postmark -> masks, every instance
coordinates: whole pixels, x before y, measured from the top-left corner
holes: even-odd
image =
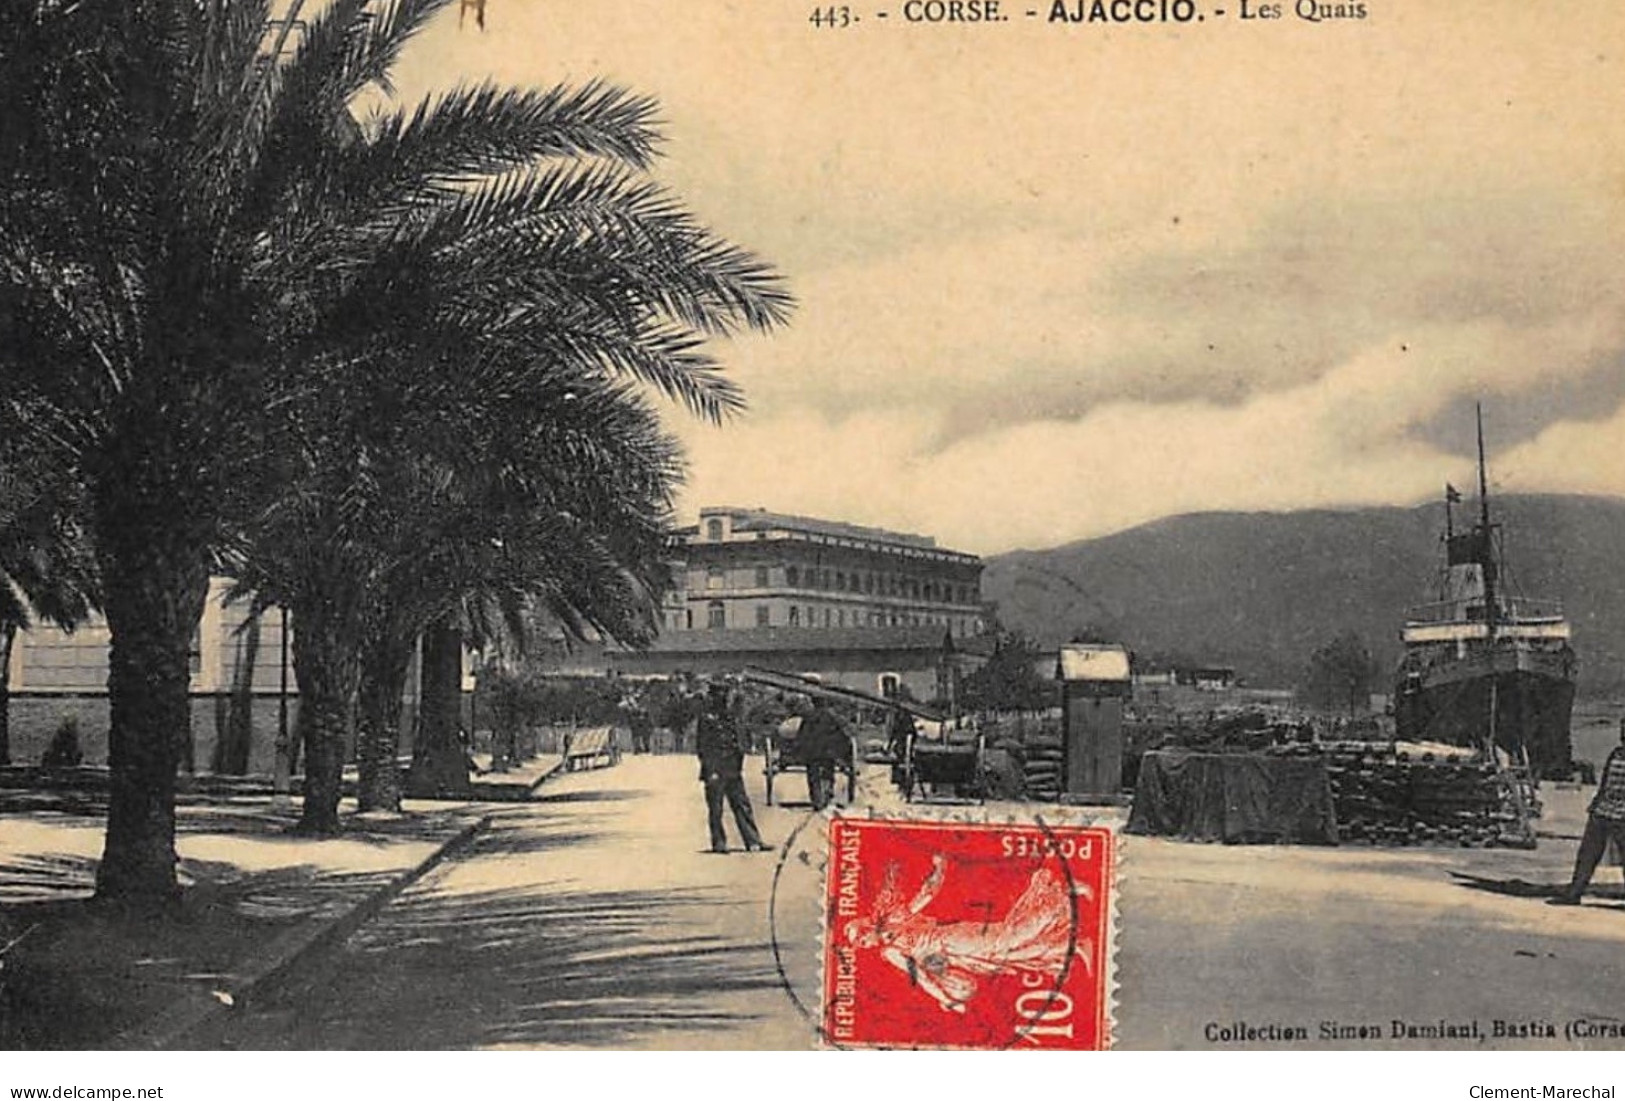
[[[820,1036],[827,1045],[843,1047],[1102,1049],[1111,1046],[1110,997],[1115,834],[1106,826],[837,817],[829,820],[821,965]]]

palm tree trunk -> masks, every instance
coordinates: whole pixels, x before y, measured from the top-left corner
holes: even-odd
[[[245,623],[234,664],[232,685],[227,706],[222,740],[217,749],[217,763],[214,771],[237,776],[246,775],[249,769],[252,746],[254,682],[261,636],[261,615],[256,612]]]
[[[17,633],[17,625],[9,620],[0,623],[0,766],[11,764],[9,735],[9,681],[10,661]]]
[[[338,617],[327,612],[319,599],[308,608],[294,608],[293,665],[300,698],[297,723],[305,754],[304,804],[298,830],[304,834],[331,835],[341,831],[338,813],[347,740],[353,727],[359,665],[356,645],[344,637]]]
[[[465,758],[465,745],[460,737],[462,702],[462,631],[455,618],[448,616],[432,624],[424,633],[420,692],[422,713],[420,743],[416,746],[408,784],[408,794],[420,797],[452,796],[465,797],[474,794]]]
[[[142,909],[177,901],[174,801],[176,767],[189,731],[190,644],[208,592],[208,560],[204,541],[188,538],[186,531],[165,530],[164,512],[134,494],[118,500],[115,489],[111,506],[99,509],[99,550],[104,587],[104,609],[109,629],[110,799],[104,852],[97,874],[96,898]]]
[[[372,641],[363,654],[358,713],[359,808],[363,811],[376,810],[399,811],[401,798],[397,758],[403,694],[412,654],[411,642],[386,636]]]

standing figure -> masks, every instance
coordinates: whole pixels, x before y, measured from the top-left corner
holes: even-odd
[[[888,722],[887,735],[887,752],[891,762],[891,777],[894,784],[901,786],[904,779],[909,740],[917,732],[913,715],[901,708],[894,708]]]
[[[815,810],[822,810],[832,802],[837,762],[844,762],[850,767],[852,756],[852,747],[845,723],[823,699],[814,698],[810,711],[803,719],[796,737],[797,753],[805,764],[810,802]]]
[[[726,853],[728,848],[723,822],[724,799],[731,808],[743,847],[748,851],[767,851],[756,825],[752,808],[743,783],[743,748],[742,732],[731,707],[727,684],[715,681],[709,686],[696,728],[696,747],[707,806],[711,852]]]
[[[1598,780],[1597,791],[1588,808],[1588,819],[1576,856],[1570,884],[1558,895],[1547,900],[1550,905],[1578,905],[1611,840],[1625,868],[1625,717],[1620,721],[1620,743],[1609,754]]]
[[[628,727],[633,754],[646,754],[652,751],[652,720],[641,693],[635,690],[628,693],[621,704]]]

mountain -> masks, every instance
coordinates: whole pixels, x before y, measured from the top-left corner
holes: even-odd
[[[1235,667],[1250,684],[1285,686],[1298,682],[1311,652],[1345,630],[1358,632],[1386,672],[1399,661],[1399,629],[1406,607],[1426,601],[1442,566],[1443,503],[1413,507],[1180,515],[1107,536],[1047,550],[1011,552],[988,559],[983,581],[983,597],[997,603],[1001,622],[1048,646],[1082,635],[1126,643],[1140,655]],[[1515,494],[1492,500],[1494,519],[1501,525],[1511,591],[1533,598],[1560,598],[1572,624],[1581,667],[1580,691],[1591,696],[1625,692],[1625,498]],[[1471,522],[1473,500],[1456,508],[1458,528]]]

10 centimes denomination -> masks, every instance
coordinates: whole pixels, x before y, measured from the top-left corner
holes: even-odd
[[[1111,1042],[1110,1000],[1115,834],[1106,827],[841,818],[831,819],[825,884],[821,1038],[835,1047],[1105,1049]]]

